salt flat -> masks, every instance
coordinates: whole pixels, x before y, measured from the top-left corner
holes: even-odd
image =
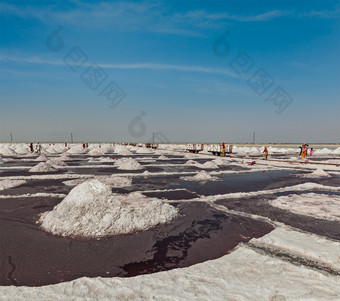
[[[71,299],[110,300],[114,299],[137,300],[338,300],[340,296],[340,226],[338,213],[340,208],[340,148],[316,147],[312,158],[301,160],[298,156],[298,148],[281,146],[269,147],[269,160],[262,160],[262,146],[236,146],[232,155],[225,157],[216,157],[206,151],[196,155],[186,152],[187,145],[161,145],[155,150],[129,145],[92,144],[87,150],[77,143],[66,148],[63,144],[43,145],[43,155],[30,154],[26,144],[0,144],[0,207],[1,239],[0,300],[60,300]]]

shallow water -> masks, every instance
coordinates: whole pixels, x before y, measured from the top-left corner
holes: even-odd
[[[84,276],[93,277],[99,276],[106,277],[118,276],[125,277],[183,267],[219,257],[228,253],[240,242],[244,242],[254,237],[259,237],[274,229],[271,225],[246,218],[223,214],[202,203],[182,203],[176,204],[180,210],[181,217],[166,225],[156,227],[145,231],[127,235],[119,235],[98,240],[69,239],[53,236],[41,230],[36,222],[40,213],[52,209],[62,199],[48,198],[2,199],[0,205],[0,238],[1,254],[0,285],[39,286],[67,281]]]

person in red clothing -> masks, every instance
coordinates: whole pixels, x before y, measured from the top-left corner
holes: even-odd
[[[264,159],[268,160],[267,159],[268,155],[268,150],[265,146],[263,153],[264,155]]]

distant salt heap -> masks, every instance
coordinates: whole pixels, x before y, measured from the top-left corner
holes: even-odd
[[[116,153],[120,155],[127,156],[131,156],[132,154],[127,148],[121,145],[117,145],[115,148],[114,152],[115,150],[115,154]]]
[[[68,161],[66,160],[71,160],[71,155],[69,153],[65,152],[59,157],[59,160]]]
[[[15,156],[18,154],[8,146],[6,145],[1,148],[0,149],[0,154],[4,156]]]
[[[65,161],[58,158],[56,159],[51,159],[46,162],[47,163],[55,167],[57,167],[68,166],[68,165]]]
[[[19,146],[19,147],[15,149],[15,152],[18,154],[24,155],[30,153],[30,149],[26,146]]]
[[[126,156],[131,156],[132,155],[132,151],[131,153],[130,151],[126,149],[127,150],[123,150],[119,152],[119,155]]]
[[[57,171],[59,170],[55,167],[45,162],[42,162],[40,163],[29,170],[29,172],[52,172]]]
[[[138,148],[136,152],[138,154],[149,154],[154,152],[148,148]]]
[[[211,161],[212,162],[216,165],[225,165],[229,164],[229,161],[226,159],[218,158]]]
[[[156,159],[159,160],[168,160],[168,157],[167,157],[163,155],[160,156]]]
[[[44,162],[42,161],[47,161],[48,160],[46,156],[43,154],[40,155],[40,156],[35,159],[35,161]]]
[[[214,162],[210,161],[208,161],[203,164],[201,164],[193,160],[189,160],[184,164],[187,165],[194,165],[199,168],[204,169],[217,169],[218,167]]]
[[[96,149],[92,149],[92,150],[88,152],[89,155],[94,156],[102,156],[104,153]]]
[[[4,180],[0,180],[0,191],[3,190],[12,188],[17,187],[26,183],[26,181],[24,180],[10,180],[6,179]]]
[[[81,146],[78,146],[70,148],[67,152],[72,155],[72,154],[74,155],[81,154],[85,154],[86,152]]]
[[[169,222],[180,214],[176,208],[157,199],[145,197],[144,195],[136,192],[126,195],[112,194],[110,185],[106,185],[95,179],[87,181],[72,189],[70,193],[65,197],[63,201],[53,208],[53,210],[42,214],[39,220],[43,229],[53,234],[68,237],[75,237],[98,238],[102,237],[136,232]]]
[[[322,169],[320,168],[317,169],[309,175],[311,176],[309,177],[330,177],[330,175]]]
[[[115,162],[115,167],[119,168],[117,169],[128,170],[137,170],[144,169],[144,167],[142,165],[132,158],[120,158],[122,159],[117,159]]]
[[[114,148],[110,146],[108,146],[103,149],[104,154],[110,154],[114,152]]]
[[[196,181],[200,182],[211,181],[217,181],[220,179],[217,177],[211,176],[210,174],[203,170],[204,171],[201,171],[194,176],[183,177],[180,179],[187,181]]]
[[[217,169],[218,167],[215,163],[211,161],[208,161],[203,164],[200,164],[196,165],[200,168],[205,169]]]

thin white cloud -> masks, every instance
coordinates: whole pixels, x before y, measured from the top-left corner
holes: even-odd
[[[140,69],[149,70],[153,70],[168,71],[173,70],[183,72],[209,73],[214,74],[220,74],[232,77],[239,77],[238,75],[232,72],[225,68],[215,68],[202,66],[188,65],[165,64],[153,63],[139,63],[119,64],[97,63],[100,68],[107,69],[127,69],[136,70]],[[65,64],[61,59],[60,61],[43,59],[36,57],[32,57],[26,58],[22,57],[0,56],[0,62],[8,62],[21,63],[36,64],[51,65],[60,66]],[[86,64],[85,64],[84,67],[91,66]]]
[[[340,9],[335,9],[337,10],[319,11],[311,11],[304,13],[299,14],[300,17],[305,17],[312,18],[316,17],[317,18],[327,19],[334,18],[339,18],[340,16]]]

